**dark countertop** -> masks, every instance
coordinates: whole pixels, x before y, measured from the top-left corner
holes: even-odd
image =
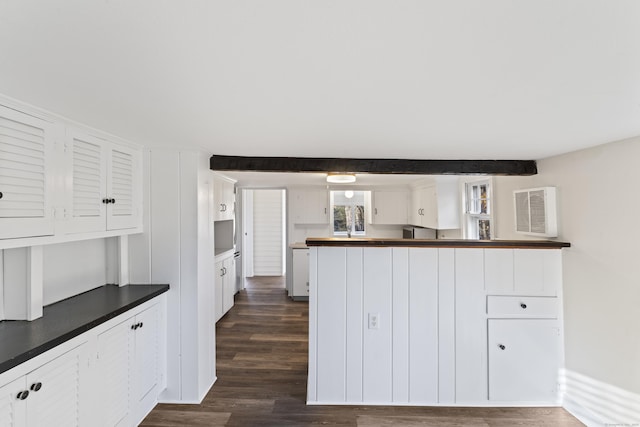
[[[0,321],[0,374],[113,318],[169,290],[169,285],[131,285],[120,287],[116,285],[105,285],[44,307],[42,317],[32,321]]]
[[[308,238],[306,241],[307,246],[320,246],[363,247],[430,247],[453,248],[498,248],[543,249],[558,249],[566,247],[570,247],[570,243],[556,241],[542,240],[465,240],[443,239],[396,239],[358,238]]]

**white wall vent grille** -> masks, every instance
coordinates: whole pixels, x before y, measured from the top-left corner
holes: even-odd
[[[514,191],[515,218],[516,226],[516,232],[524,234],[549,237],[557,237],[556,187],[544,187],[538,188]]]

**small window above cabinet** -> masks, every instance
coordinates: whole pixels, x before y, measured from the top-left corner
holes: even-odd
[[[0,239],[52,235],[54,234],[53,202],[54,162],[54,135],[55,129],[53,123],[16,110],[0,106]]]
[[[141,151],[77,130],[73,129],[68,131],[67,140],[65,147],[65,159],[67,164],[65,232],[75,233],[135,228],[141,225]]]

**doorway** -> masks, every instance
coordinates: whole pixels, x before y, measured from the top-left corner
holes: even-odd
[[[245,278],[258,277],[277,277],[286,275],[286,189],[241,189],[240,223],[241,249],[241,256],[243,260],[240,290],[245,288]]]

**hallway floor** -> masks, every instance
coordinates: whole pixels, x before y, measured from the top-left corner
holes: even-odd
[[[500,427],[523,426],[573,427],[583,425],[562,408],[494,408],[339,406],[306,406],[308,318],[308,302],[292,302],[286,295],[284,277],[259,277],[246,280],[247,288],[235,296],[235,306],[217,323],[217,370],[218,380],[200,405],[159,404],[143,421],[142,426],[298,426],[321,425],[364,426],[481,426]]]

